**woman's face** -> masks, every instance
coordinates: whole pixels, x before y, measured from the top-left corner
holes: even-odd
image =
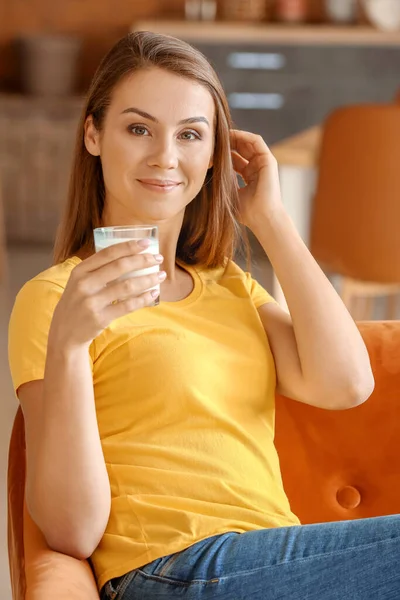
[[[190,80],[157,68],[152,68],[140,71],[125,79],[116,87],[106,114],[102,131],[98,133],[89,119],[87,123],[85,141],[88,151],[101,157],[106,193],[104,221],[109,225],[132,223],[154,223],[172,220],[182,221],[185,207],[196,197],[204,182],[207,171],[212,164],[214,144],[214,127],[215,109],[212,97],[206,88]]]

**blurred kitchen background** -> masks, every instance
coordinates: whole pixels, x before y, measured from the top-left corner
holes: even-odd
[[[400,271],[400,0],[61,0],[0,0],[0,364],[3,395],[0,533],[0,598],[10,600],[6,536],[6,479],[8,442],[16,405],[8,373],[7,356],[7,323],[15,294],[25,281],[51,264],[51,248],[66,195],[72,151],[83,96],[100,58],[117,39],[130,31],[145,29],[175,35],[192,43],[210,59],[225,86],[236,127],[261,134],[277,156],[280,166],[284,202],[304,239],[344,299],[355,319],[399,319]],[[254,275],[285,305],[284,298],[269,263],[256,241],[252,238]]]

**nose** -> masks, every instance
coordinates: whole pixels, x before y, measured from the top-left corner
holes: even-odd
[[[161,169],[168,170],[176,169],[179,163],[178,154],[178,150],[173,140],[165,138],[162,139],[154,140],[151,147],[151,151],[148,157],[148,165],[151,167],[157,167]]]

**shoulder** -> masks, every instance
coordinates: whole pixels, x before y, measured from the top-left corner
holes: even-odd
[[[45,294],[51,290],[57,291],[61,294],[66,286],[72,271],[81,261],[76,257],[72,257],[60,264],[54,265],[40,273],[25,283],[18,293],[17,298],[31,296],[36,296],[41,294]]]
[[[72,257],[59,264],[54,265],[40,273],[30,280],[24,285],[28,286],[33,283],[38,284],[48,284],[65,288],[72,271],[81,261],[78,257]]]
[[[49,331],[55,309],[63,293],[73,268],[79,263],[79,259],[70,259],[62,263],[54,266],[37,275],[23,286],[16,297],[10,318],[8,333],[8,348],[9,364],[14,385],[16,391],[25,382],[44,378],[44,373],[48,336]]]
[[[238,264],[231,260],[227,259],[224,265],[212,268],[207,268],[199,266],[195,267],[198,272],[203,279],[214,282],[219,283],[222,281],[232,279],[240,279],[244,281],[246,280],[248,274],[241,269]]]
[[[59,264],[53,266],[40,273],[25,283],[16,296],[11,317],[12,322],[18,314],[18,318],[27,313],[32,316],[41,312],[52,312],[61,297],[73,269],[81,262],[79,258],[73,257]]]
[[[203,268],[197,269],[202,279],[209,283],[215,283],[226,287],[233,286],[242,286],[249,288],[251,279],[251,275],[243,270],[239,265],[232,260],[227,259],[225,265],[210,269]]]
[[[262,305],[274,301],[268,292],[253,278],[249,272],[245,271],[235,262],[227,259],[225,265],[212,269],[206,269],[200,270],[200,275],[205,283],[210,284],[216,284],[238,298],[245,298],[250,299],[257,308]]]
[[[240,268],[234,261],[227,259],[224,265],[213,268],[203,268],[197,269],[200,276],[204,283],[208,286],[216,285],[227,290],[234,293],[235,296],[248,296],[251,290],[251,276]]]

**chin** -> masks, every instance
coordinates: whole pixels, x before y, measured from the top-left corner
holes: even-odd
[[[158,194],[148,194],[144,195],[142,192],[139,204],[135,202],[134,205],[131,198],[130,202],[131,206],[133,205],[133,212],[134,216],[142,221],[154,222],[159,221],[164,221],[173,219],[184,213],[186,207],[191,201],[184,202],[186,201],[182,198],[172,198],[172,195],[162,197]],[[137,193],[133,196],[137,198]]]

